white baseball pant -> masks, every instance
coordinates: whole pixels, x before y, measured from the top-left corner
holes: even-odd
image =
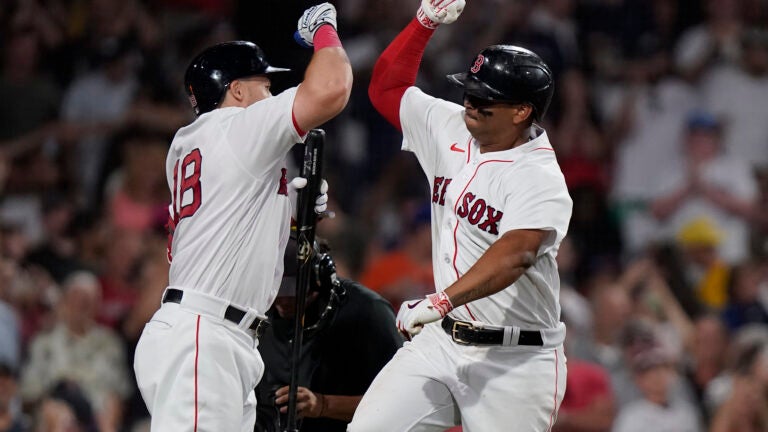
[[[249,331],[211,312],[212,296],[203,299],[186,291],[181,304],[164,303],[144,329],[136,350],[134,365],[138,386],[151,415],[151,431],[194,432],[253,431],[256,414],[256,400],[254,389],[264,373],[264,365],[257,349],[257,341]]]
[[[405,344],[377,376],[364,396],[348,428],[348,432],[380,432],[384,430],[395,432],[440,432],[461,422],[464,432],[514,431],[519,432],[544,432],[550,430],[555,421],[566,386],[566,361],[561,343],[554,347],[518,346],[492,347],[464,346],[454,343],[437,322],[428,325],[410,342]]]

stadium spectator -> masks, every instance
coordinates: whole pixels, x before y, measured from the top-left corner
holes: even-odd
[[[71,229],[75,216],[75,207],[63,195],[53,192],[43,198],[41,212],[42,218],[43,236],[40,243],[26,255],[26,261],[41,266],[59,284],[71,273],[85,267],[79,260],[76,242]]]
[[[18,381],[17,370],[14,366],[0,359],[0,432],[26,432],[31,431],[29,419],[24,414],[21,410],[20,400],[18,394]]]
[[[106,187],[105,198],[110,224],[115,228],[136,231],[142,233],[157,227],[163,226],[167,219],[167,189],[166,180],[163,176],[166,156],[171,137],[162,133],[150,131],[133,127],[115,139],[122,155],[123,165],[111,175]]]
[[[768,400],[766,394],[768,387],[768,345],[758,346],[744,358],[745,363],[738,368],[733,379],[729,396],[716,412],[712,421],[710,432],[755,432],[768,430]]]
[[[722,241],[722,234],[708,219],[700,218],[689,222],[678,232],[676,240],[680,256],[680,271],[682,275],[682,283],[690,289],[696,303],[694,311],[707,310],[721,310],[728,298],[728,284],[731,277],[731,266],[723,260],[718,252],[718,247]]]
[[[768,31],[757,28],[744,30],[741,37],[742,53],[735,64],[727,65],[712,69],[702,80],[701,86],[702,104],[723,120],[723,144],[728,154],[757,166],[768,165],[768,123],[760,112],[752,107],[762,106],[768,97]]]
[[[15,105],[14,109],[6,109],[0,110],[0,142],[20,137],[32,133],[38,128],[56,119],[58,115],[60,92],[40,71],[41,58],[44,54],[38,33],[29,27],[18,27],[12,29],[4,40],[4,49],[2,73],[0,73],[0,96],[3,100],[14,101]]]
[[[99,426],[93,412],[93,408],[80,387],[74,382],[65,380],[56,383],[46,395],[40,404],[37,413],[35,432],[113,432],[117,430],[113,427]]]
[[[688,116],[686,133],[681,150],[684,158],[679,165],[659,169],[656,176],[657,182],[651,209],[661,226],[663,235],[670,239],[688,224],[703,218],[708,219],[723,236],[717,253],[728,263],[735,264],[746,258],[749,250],[749,222],[755,212],[758,189],[755,179],[747,163],[740,159],[726,154],[722,146],[722,124],[709,112],[695,111]]]
[[[676,166],[679,155],[674,143],[680,142],[683,135],[686,115],[694,108],[697,96],[691,87],[677,77],[670,74],[669,55],[658,42],[651,39],[637,47],[623,67],[625,78],[617,82],[598,85],[596,99],[600,114],[606,121],[606,134],[616,147],[613,165],[613,183],[610,193],[619,213],[625,252],[630,255],[641,251],[656,238],[656,224],[649,212],[649,204],[654,197],[653,192],[658,187],[656,183],[658,176],[648,174],[662,172]]]
[[[99,284],[94,275],[86,272],[77,272],[68,277],[63,285],[63,296],[59,305],[59,320],[51,332],[38,335],[31,342],[29,358],[22,371],[21,395],[28,404],[38,402],[62,380],[69,380],[81,387],[88,401],[93,407],[102,431],[118,430],[121,419],[122,402],[130,389],[122,346],[116,335],[109,330],[95,323],[95,316],[99,306]]]
[[[682,375],[693,391],[696,403],[706,422],[710,420],[709,413],[705,408],[705,391],[714,378],[721,374],[725,367],[728,344],[728,333],[723,323],[717,314],[709,314],[700,316],[694,323],[695,333],[686,345],[687,350],[686,355],[683,359],[683,368]]]
[[[768,344],[768,328],[760,325],[753,325],[744,327],[731,336],[731,342],[726,355],[726,366],[722,372],[710,381],[704,393],[704,407],[709,418],[713,419],[716,414],[733,395],[733,391],[736,380],[740,377],[748,377],[764,382],[768,382],[768,377],[766,373],[765,363],[757,360],[766,358],[761,356]]]
[[[167,235],[155,233],[145,237],[145,250],[137,266],[138,277],[136,283],[138,290],[137,297],[133,306],[128,309],[120,324],[118,330],[125,347],[126,364],[130,365],[133,361],[137,342],[145,325],[159,308],[158,300],[168,284],[168,278],[169,264],[167,260]],[[124,420],[123,424],[133,431],[149,430],[150,424],[150,417],[146,406],[136,386],[135,372],[132,368],[128,368],[132,390],[131,395],[126,402]]]
[[[631,310],[630,300],[626,292],[614,284],[603,282],[591,289],[589,298],[592,308],[593,324],[592,331],[587,340],[575,342],[571,345],[574,349],[567,355],[577,358],[596,363],[611,371],[621,366],[621,351],[619,345],[619,340]]]
[[[18,368],[21,363],[21,336],[19,319],[17,311],[10,302],[11,292],[16,269],[14,265],[0,254],[0,364],[4,364],[9,367]]]
[[[610,379],[606,371],[598,365],[586,362],[569,360],[566,389],[556,422],[552,430],[556,432],[605,432],[610,430],[616,414],[616,410],[610,383]]]
[[[101,290],[100,306],[97,312],[97,319],[100,324],[116,329],[137,300],[139,289],[137,285],[137,270],[145,249],[145,238],[138,232],[126,229],[111,229],[109,236],[109,242],[105,245],[105,249],[99,279]]]
[[[735,269],[731,280],[729,300],[722,313],[723,320],[728,329],[733,332],[748,324],[758,324],[768,326],[768,307],[765,303],[768,293],[765,283],[766,277],[764,266],[753,262],[746,262]]]
[[[707,18],[705,22],[690,28],[681,35],[675,50],[675,66],[682,76],[689,80],[694,81],[698,79],[714,65],[723,64],[737,64],[741,52],[740,37],[743,26],[739,0],[704,0]]]
[[[62,119],[66,121],[74,132],[71,137],[75,142],[75,150],[70,156],[70,170],[75,177],[81,203],[91,206],[95,205],[98,193],[97,189],[108,150],[109,136],[120,129],[125,121],[127,113],[135,97],[139,86],[136,68],[136,60],[132,45],[128,40],[109,38],[101,41],[96,60],[98,66],[95,70],[80,77],[67,87],[62,106]]]
[[[651,347],[643,350],[634,355],[631,361],[631,367],[633,379],[642,394],[642,398],[630,403],[621,409],[612,430],[614,432],[637,432],[671,430],[678,432],[696,432],[703,431],[696,409],[692,406],[669,396],[676,374],[671,357],[661,347]]]

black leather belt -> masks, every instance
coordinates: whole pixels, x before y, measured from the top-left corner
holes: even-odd
[[[246,311],[245,311],[233,306],[228,306],[224,315],[224,319],[239,325],[246,314]],[[174,303],[181,303],[184,291],[176,289],[170,288],[166,290],[161,303],[171,302]],[[255,331],[256,337],[260,337],[270,325],[269,321],[255,318],[248,328]]]
[[[490,329],[477,327],[470,322],[456,320],[447,315],[442,321],[442,326],[445,331],[457,344],[466,345],[503,345],[504,337],[504,329]],[[536,346],[543,346],[543,339],[540,331],[522,330],[521,329],[517,345]]]

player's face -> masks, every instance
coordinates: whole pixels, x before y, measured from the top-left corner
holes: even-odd
[[[464,101],[465,113],[464,115],[465,123],[472,136],[481,141],[489,134],[496,134],[500,131],[509,128],[509,126],[520,122],[518,118],[521,110],[526,105],[520,104],[502,103],[484,100],[470,95],[464,95]]]

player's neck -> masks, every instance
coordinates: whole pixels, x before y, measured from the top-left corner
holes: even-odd
[[[499,133],[491,134],[481,137],[476,137],[475,139],[478,144],[481,153],[504,151],[517,147],[529,141],[529,135],[526,128],[519,130],[515,128],[501,131]]]

